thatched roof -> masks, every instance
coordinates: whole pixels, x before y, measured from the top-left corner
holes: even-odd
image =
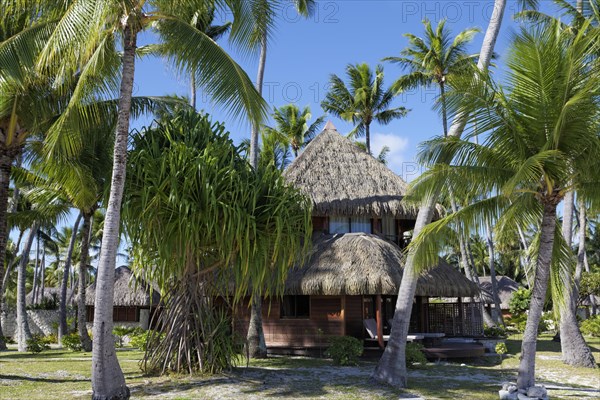
[[[44,287],[44,294],[43,298],[47,301],[52,301],[56,298],[57,305],[60,300],[60,295],[61,291],[59,287]],[[33,298],[33,291],[30,291],[26,296],[26,304],[31,306]],[[72,298],[72,290],[67,287],[67,300]],[[41,295],[41,289],[39,289],[37,303],[41,303],[42,298],[38,297]]]
[[[295,268],[290,272],[286,284],[286,294],[325,295],[374,295],[378,294],[389,295],[396,295],[402,278],[404,259],[403,253],[398,246],[377,236],[363,233],[352,233],[340,235],[323,235],[314,241],[312,252],[306,264],[300,268]],[[479,291],[477,285],[471,282],[459,272],[440,259],[440,265],[424,273],[418,280],[416,295],[421,296],[440,297],[445,296],[450,297],[475,296]]]
[[[130,269],[124,265],[115,269],[114,297],[113,306],[144,306],[157,305],[160,300],[160,296],[157,290],[151,290],[151,287],[144,282],[137,282]],[[86,288],[86,305],[93,305],[95,301],[96,282]]]
[[[519,288],[519,284],[510,278],[505,276],[496,276],[496,280],[498,284],[498,293],[500,301],[500,305],[501,309],[509,309],[509,304],[513,293]],[[483,290],[484,291],[489,293],[489,296],[483,296],[487,303],[493,303],[491,278],[492,277],[486,276],[482,277],[479,277],[480,284]]]
[[[311,141],[303,151],[284,172],[285,179],[297,187],[311,199],[313,204],[313,214],[318,215],[359,215],[375,217],[389,215],[398,218],[415,218],[416,212],[402,203],[402,199],[407,190],[407,183],[378,160],[365,152],[347,138],[339,134],[333,125],[329,122],[321,133]]]

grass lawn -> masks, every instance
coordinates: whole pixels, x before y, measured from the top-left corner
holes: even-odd
[[[409,391],[399,391],[373,384],[369,378],[375,363],[363,362],[357,367],[335,367],[329,360],[281,357],[252,361],[249,368],[240,368],[228,374],[210,377],[195,377],[171,375],[163,377],[143,376],[137,364],[143,353],[133,350],[119,350],[118,356],[132,394],[132,399],[252,399],[277,398],[304,399],[383,399],[404,398],[497,400],[497,392],[502,381],[515,380],[518,366],[519,337],[512,337],[506,342],[510,354],[500,365],[498,357],[486,357],[479,360],[449,363],[433,363],[409,372]],[[56,350],[50,350],[37,355],[12,350],[0,353],[0,399],[56,399],[89,398],[91,394],[90,378],[91,354]],[[538,382],[548,385],[551,399],[600,399],[600,371],[565,366],[560,360],[560,345],[551,341],[551,336],[545,335],[540,338],[538,346],[537,371]],[[600,339],[589,339],[597,361],[600,361]]]

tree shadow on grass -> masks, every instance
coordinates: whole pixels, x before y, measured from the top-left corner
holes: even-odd
[[[0,380],[28,381],[42,383],[57,383],[80,382],[87,382],[91,381],[87,378],[71,379],[66,379],[43,377],[34,377],[18,375],[10,375],[0,374]]]

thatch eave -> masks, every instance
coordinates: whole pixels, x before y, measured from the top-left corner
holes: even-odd
[[[119,306],[128,307],[132,306],[145,307],[157,306],[160,301],[160,295],[157,290],[153,289],[145,282],[137,281],[133,275],[132,271],[126,266],[122,266],[115,269],[114,295],[113,306]],[[95,298],[96,282],[88,286],[86,290],[86,297],[85,302],[87,306],[93,306],[95,302]]]

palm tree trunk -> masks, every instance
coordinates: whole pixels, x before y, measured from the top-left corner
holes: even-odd
[[[3,278],[1,287],[0,292],[0,304],[3,304],[7,285],[8,283],[8,279],[13,268],[16,264],[18,259],[17,254],[20,247],[20,244],[25,231],[21,229],[15,248],[15,257],[8,266],[6,270]]]
[[[448,127],[447,112],[447,108],[445,94],[445,85],[443,81],[442,80],[439,84],[440,88],[440,96],[442,107],[442,115],[443,129],[444,137],[448,137]]]
[[[8,234],[7,213],[11,167],[13,159],[6,154],[0,155],[0,276],[4,276],[4,271],[5,257]],[[0,322],[0,351],[7,350],[1,325]],[[2,313],[3,303],[2,298],[4,291],[0,295],[0,313]]]
[[[366,145],[367,153],[370,154],[371,154],[370,139],[370,122],[365,124],[365,129]]]
[[[79,281],[78,292],[77,317],[78,321],[77,323],[79,335],[83,350],[87,352],[92,351],[92,343],[87,330],[87,317],[85,301],[86,291],[86,285],[87,263],[89,251],[89,239],[91,212],[83,213],[83,223],[81,231],[81,248],[79,266]]]
[[[120,213],[125,181],[127,154],[127,146],[135,65],[135,58],[137,34],[126,22],[123,31],[123,37],[122,76],[118,108],[118,116],[113,157],[113,167],[109,200],[107,205],[100,259],[98,264],[93,329],[92,368],[92,378],[93,400],[126,399],[130,397],[130,392],[125,382],[124,376],[117,359],[112,335],[113,323],[114,273],[120,233]]]
[[[520,261],[523,267],[528,288],[531,288],[531,284],[529,270],[529,261],[528,256],[526,259],[524,256],[520,256]],[[528,245],[526,241],[525,236],[520,226],[516,226],[519,234],[520,243],[524,252],[526,252],[528,248]]]
[[[253,358],[265,358],[267,355],[266,341],[265,340],[262,319],[262,300],[260,295],[257,295],[251,305],[251,313],[247,337],[247,343],[249,356]],[[261,49],[258,68],[256,87],[258,92],[262,97],[262,92],[267,51],[267,35],[264,31],[261,41]],[[258,133],[259,129],[258,125],[253,125],[251,134],[250,147],[250,164],[255,170],[258,166]]]
[[[45,250],[43,247],[42,251],[42,255],[40,267],[41,269],[41,273],[40,288],[41,286],[40,294],[40,298],[44,300],[45,290]]]
[[[492,289],[492,293],[496,315],[492,315],[495,321],[504,324],[502,316],[498,291],[498,284],[496,280],[495,263],[495,253],[492,230],[489,221],[486,221],[486,238],[489,256],[489,260],[490,278]]]
[[[31,339],[31,334],[28,323],[26,304],[26,268],[29,261],[29,254],[39,225],[35,221],[30,230],[21,257],[18,268],[17,289],[17,325],[18,351],[22,352],[27,351],[27,340]]]
[[[490,64],[497,39],[499,35],[503,17],[506,9],[507,0],[494,0],[494,8],[484,39],[479,55],[478,68],[481,72],[487,70]],[[455,137],[460,137],[465,128],[468,117],[468,115],[460,113],[454,117],[450,130],[449,135]]]
[[[580,331],[576,316],[577,305],[577,301],[579,290],[579,284],[582,272],[585,252],[585,243],[586,221],[585,203],[580,200],[579,205],[580,210],[579,217],[579,244],[576,268],[573,283],[570,276],[564,277],[564,304],[560,310],[560,335],[562,355],[563,362],[570,365],[589,368],[596,368],[596,363],[594,357],[589,347],[586,343]],[[569,196],[570,208],[566,202],[563,214],[563,234],[570,248],[571,240],[573,209],[573,192],[571,191],[565,197],[565,202]],[[565,222],[568,219],[570,223]]]
[[[195,111],[196,108],[196,99],[197,95],[196,82],[195,74],[192,72],[190,75],[190,104]]]
[[[39,241],[40,243],[39,235],[39,231],[36,235],[36,256],[34,266],[33,284],[32,291],[32,304],[37,304],[40,300],[38,296],[39,287],[38,283],[39,279]]]
[[[527,321],[522,343],[521,356],[517,381],[517,385],[519,389],[526,389],[535,385],[535,360],[538,329],[539,324],[543,310],[549,280],[554,242],[554,237],[556,225],[556,211],[557,205],[553,198],[543,204],[544,210],[541,228],[540,244],[532,293]]]
[[[79,213],[74,224],[66,255],[62,281],[61,286],[61,292],[59,310],[59,318],[58,341],[59,345],[62,346],[62,339],[68,333],[67,318],[67,289],[72,260],[72,256],[80,222],[82,217],[82,213]]]
[[[264,31],[261,41],[261,50],[259,58],[259,62],[257,75],[256,88],[259,94],[262,96],[262,93],[267,52],[267,35]],[[251,131],[250,146],[250,163],[252,167],[256,168],[258,164],[258,141],[259,125],[254,124]]]
[[[405,358],[406,339],[408,332],[413,300],[416,289],[417,279],[413,263],[413,257],[410,253],[407,259],[396,305],[396,309],[388,344],[372,376],[377,380],[398,387],[406,387],[407,378]],[[480,53],[479,66],[481,70],[487,69],[489,65],[497,37],[498,37],[502,20],[506,6],[506,0],[495,0],[495,6]],[[418,235],[422,228],[430,222],[433,215],[438,195],[436,192],[420,206],[413,234]],[[459,125],[453,123],[449,136],[460,137],[466,124],[467,115],[459,119]],[[461,127],[460,120],[464,120]]]
[[[403,274],[395,309],[389,340],[382,356],[377,365],[372,377],[378,381],[385,383],[398,388],[405,388],[407,385],[407,374],[405,353],[406,347],[406,338],[408,334],[413,303],[418,277],[414,270],[413,263],[413,253],[409,252]],[[416,237],[421,231],[431,220],[435,206],[438,193],[421,203],[413,233],[413,237]]]

